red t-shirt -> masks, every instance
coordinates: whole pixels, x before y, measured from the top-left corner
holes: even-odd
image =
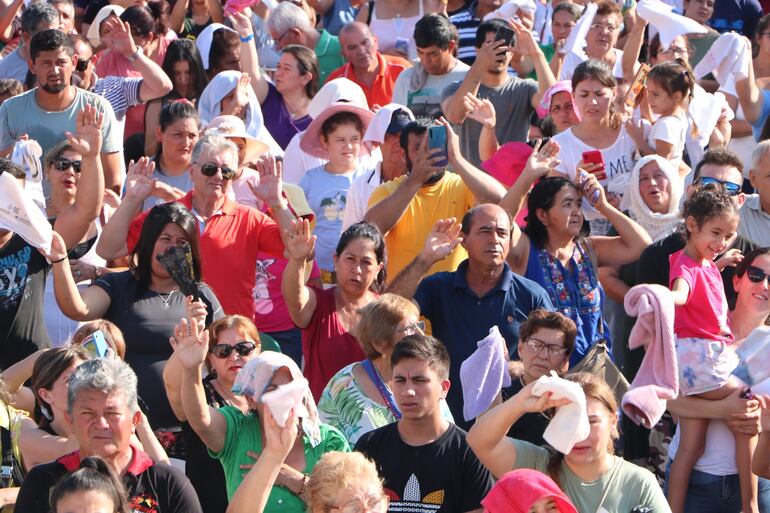
[[[358,80],[351,64],[347,63],[334,71],[328,76],[327,83],[332,80],[342,77],[349,79],[359,85],[363,90],[368,102],[370,110],[377,106],[381,107],[390,103],[392,96],[395,83],[399,74],[412,65],[409,62],[397,56],[383,55],[378,52],[377,57],[379,65],[379,70],[370,87]]]
[[[213,216],[206,221],[200,241],[202,280],[213,289],[225,313],[229,315],[240,314],[253,319],[255,310],[253,292],[255,288],[257,271],[257,256],[260,251],[282,257],[284,249],[279,227],[271,218],[255,209],[238,204],[226,197],[220,213]],[[149,209],[135,217],[130,226],[127,241],[128,249],[130,253],[138,241],[144,221],[148,214]],[[192,191],[178,201],[189,209],[192,209]]]
[[[317,298],[316,307],[308,327],[302,329],[302,348],[305,361],[304,374],[308,380],[311,392],[317,402],[330,379],[345,366],[365,359],[365,355],[357,339],[345,329],[340,320],[336,311],[336,304],[334,294],[334,288],[322,289],[315,287],[311,287]]]

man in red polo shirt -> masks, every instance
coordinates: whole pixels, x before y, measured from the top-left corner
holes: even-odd
[[[289,228],[294,218],[282,194],[281,177],[276,171],[260,178],[259,197],[269,206],[273,219],[257,210],[234,202],[226,194],[229,183],[238,167],[238,149],[231,141],[218,136],[203,136],[195,145],[192,154],[191,180],[193,184],[192,191],[177,201],[191,210],[198,220],[200,231],[200,247],[203,281],[213,289],[226,314],[240,314],[252,319],[255,309],[253,295],[256,279],[257,256],[260,251],[283,257],[282,231]],[[153,181],[144,176],[133,177],[122,202],[104,229],[97,252],[105,258],[112,259],[131,253],[136,243],[149,210],[136,215],[142,203],[153,192]]]
[[[349,79],[359,85],[364,91],[370,109],[375,110],[391,102],[394,85],[399,74],[411,65],[404,59],[396,56],[384,55],[378,52],[378,45],[377,41],[366,24],[358,22],[351,22],[344,26],[339,33],[339,37],[342,53],[348,63],[329,74],[327,81],[342,77]]]

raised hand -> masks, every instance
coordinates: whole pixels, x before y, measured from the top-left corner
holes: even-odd
[[[412,160],[412,168],[410,176],[422,183],[426,182],[433,174],[441,172],[444,168],[438,164],[444,160],[443,150],[438,148],[428,149],[428,137],[426,133]],[[449,139],[446,140],[449,146]],[[447,133],[447,137],[449,138],[449,133]]]
[[[582,194],[598,211],[602,211],[610,206],[606,193],[593,171],[600,169],[601,165],[588,163],[581,161],[578,165],[575,180],[576,185],[578,189]]]
[[[155,187],[155,180],[152,178],[155,167],[155,163],[148,157],[142,157],[135,163],[132,159],[129,163],[126,180],[126,186],[125,199],[138,202],[142,202],[148,198],[153,194]]]
[[[64,242],[61,236],[55,231],[53,231],[53,235],[50,253],[45,253],[42,249],[38,249],[40,253],[51,262],[58,261],[62,260],[67,254],[66,244]]]
[[[225,103],[222,109],[222,113],[241,117],[249,103],[250,76],[246,73],[242,73],[238,80],[235,90],[235,93],[230,100]]]
[[[540,51],[537,43],[530,29],[519,22],[515,20],[509,20],[509,23],[516,34],[516,40],[514,50],[520,54],[526,56],[534,56]]]
[[[104,120],[104,113],[99,111],[93,104],[86,104],[76,115],[76,131],[74,135],[70,132],[64,132],[69,144],[72,145],[73,149],[84,157],[93,157],[98,155],[101,150],[102,144],[102,128]]]
[[[313,252],[316,240],[316,236],[312,235],[308,219],[293,220],[291,229],[285,231],[285,253],[287,258],[298,261],[305,262]]]
[[[552,399],[552,394],[548,392],[540,396],[533,395],[532,390],[536,382],[532,382],[515,395],[508,401],[516,401],[522,410],[529,413],[537,413],[569,404],[571,401],[567,399]]]
[[[208,311],[204,302],[200,300],[194,302],[192,296],[185,296],[185,303],[188,320],[193,320],[198,324],[199,330],[202,331],[205,326],[205,321]]]
[[[102,31],[107,31],[103,39],[106,45],[110,50],[128,57],[135,54],[137,50],[137,46],[132,38],[131,31],[129,24],[116,16],[109,16],[102,24]]]
[[[282,164],[280,160],[276,160],[273,155],[268,154],[264,156],[257,161],[256,165],[260,178],[258,186],[254,186],[251,182],[247,183],[253,194],[259,199],[269,206],[273,205],[282,200],[283,196],[282,181]]]
[[[240,37],[245,38],[253,33],[253,27],[249,15],[244,12],[236,12],[227,17],[233,29],[237,31]]]
[[[524,172],[532,173],[535,177],[540,178],[546,176],[549,172],[553,171],[560,162],[557,158],[560,150],[560,146],[556,140],[551,139],[542,146],[542,140],[538,140],[535,145],[534,149],[527,161]]]
[[[488,99],[479,99],[473,93],[467,92],[464,97],[463,100],[465,108],[470,113],[466,116],[480,123],[485,127],[492,129],[496,124],[496,114],[494,106]]]
[[[434,225],[432,230],[427,237],[422,251],[421,256],[430,262],[434,262],[439,261],[447,257],[457,246],[462,240],[459,236],[461,229],[461,225],[455,218],[439,219]]]
[[[437,120],[439,124],[444,126],[446,130],[447,146],[447,159],[451,162],[457,162],[458,157],[462,157],[459,145],[459,138],[452,128],[450,123],[442,116]]]
[[[504,41],[499,40],[497,41],[484,42],[481,47],[476,50],[476,58],[473,65],[477,67],[476,69],[486,70],[490,68],[497,67],[504,58],[505,53],[510,49],[505,43]]]
[[[738,248],[732,248],[719,257],[715,262],[715,264],[718,268],[721,271],[727,267],[735,267],[743,260],[744,256]]]
[[[174,330],[174,334],[169,340],[170,344],[180,363],[186,369],[192,369],[199,368],[204,362],[208,353],[209,347],[209,334],[208,330],[201,331],[199,327],[198,322],[194,320],[183,319],[176,326]]]
[[[280,427],[275,420],[269,408],[265,408],[263,418],[263,424],[265,431],[265,450],[273,452],[284,460],[295,443],[298,437],[298,418],[294,409],[290,412],[284,428]]]

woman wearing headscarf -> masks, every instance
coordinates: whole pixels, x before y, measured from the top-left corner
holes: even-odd
[[[501,477],[482,501],[485,513],[577,513],[577,510],[566,495],[550,477],[543,473],[536,470],[522,468],[508,472]]]

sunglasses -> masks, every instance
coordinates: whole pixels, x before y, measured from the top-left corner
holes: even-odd
[[[64,157],[61,157],[54,160],[52,164],[55,169],[61,172],[68,170],[71,166],[76,173],[80,173],[81,169],[82,161],[78,160],[71,160]]]
[[[228,358],[234,349],[241,357],[250,355],[257,347],[254,342],[243,341],[236,344],[235,345],[221,344],[214,345],[210,350],[211,353],[218,358],[223,359]]]
[[[208,163],[200,166],[202,172],[205,176],[210,177],[214,176],[219,169],[222,174],[223,179],[228,180],[232,179],[235,175],[236,171],[228,167],[212,163]]]
[[[746,273],[750,281],[754,283],[760,283],[765,280],[768,280],[768,284],[770,285],[770,274],[766,273],[761,269],[757,267],[753,266],[747,266]]]
[[[75,66],[75,70],[80,72],[84,72],[86,71],[91,60],[91,58],[83,58],[79,57],[78,60],[77,64]]]
[[[714,178],[702,176],[695,181],[702,186],[706,186],[712,184],[718,184],[724,186],[728,194],[732,196],[738,195],[741,191],[741,186],[733,182],[719,180]]]

